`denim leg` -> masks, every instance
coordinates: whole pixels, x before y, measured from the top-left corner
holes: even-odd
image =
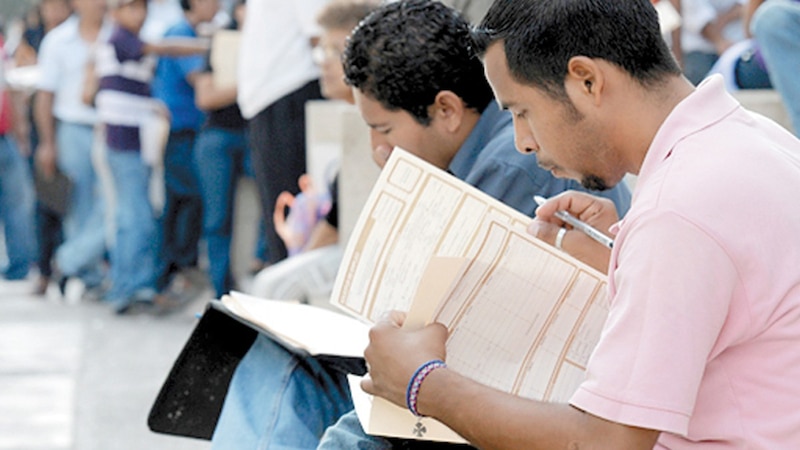
[[[104,204],[97,178],[93,167],[91,154],[94,143],[93,127],[86,125],[59,123],[57,133],[58,157],[59,168],[73,181],[71,206],[64,220],[65,241],[56,252],[56,260],[62,273],[69,276],[81,276],[88,273],[84,280],[89,286],[99,283],[100,266],[105,252],[105,225]]]
[[[8,279],[22,279],[26,277],[30,266],[34,259],[35,241],[33,218],[34,195],[31,176],[25,161],[19,153],[14,142],[4,136],[0,136],[0,221],[4,227],[8,265],[5,269],[4,276]]]
[[[230,266],[230,255],[232,236],[233,210],[237,182],[239,177],[243,175],[243,166],[240,161],[246,152],[244,131],[237,132],[218,128],[206,128],[199,134],[195,146],[195,159],[202,191],[203,205],[203,231],[208,249],[210,279],[218,297],[228,293],[233,287],[233,279]]]
[[[173,273],[183,268],[196,266],[198,258],[198,246],[202,231],[202,202],[193,153],[196,134],[191,130],[170,132],[165,151],[164,167],[165,201],[163,214],[160,220],[160,233],[159,276],[156,287],[160,290],[167,286]]]
[[[269,252],[266,235],[266,225],[262,214],[259,220],[256,243],[253,254],[254,258],[263,262],[269,261]],[[255,178],[254,174],[251,151],[247,149],[244,154],[242,160],[244,175],[250,178]],[[244,133],[248,143],[249,139],[247,132]]]
[[[692,84],[697,85],[706,77],[709,71],[717,60],[718,56],[713,53],[708,53],[697,51],[684,53],[683,59],[684,67],[684,74],[688,80],[692,82]]]
[[[238,366],[230,385],[221,414],[212,439],[212,449],[256,449],[263,450],[316,449],[324,430],[332,424],[343,414],[353,408],[345,375],[327,368],[313,358],[301,357],[289,351],[264,335],[260,335]]]
[[[769,71],[770,80],[775,88],[781,95],[790,117],[796,135],[800,137],[800,85],[797,78],[800,73],[800,22],[800,2],[785,0],[770,0],[759,7],[754,15],[751,26]]]
[[[354,410],[345,414],[332,426],[327,429],[324,434],[317,449],[322,450],[377,450],[392,449],[392,445],[388,440],[375,436],[370,436],[364,432]]]
[[[42,204],[37,202],[35,216],[35,224],[38,247],[37,265],[41,276],[48,278],[52,277],[52,260],[56,250],[63,241],[62,223],[62,219],[60,215],[54,212]]]
[[[139,152],[108,149],[108,162],[112,173],[117,201],[115,217],[116,223],[116,234],[115,245],[111,252],[112,274],[112,288],[106,298],[113,301],[130,301],[137,293],[154,290],[156,268],[154,239],[156,234],[155,218],[149,199],[149,184],[150,170],[141,159]]]

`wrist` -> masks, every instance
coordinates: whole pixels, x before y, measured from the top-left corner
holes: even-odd
[[[406,404],[409,410],[416,416],[421,417],[422,415],[418,409],[418,401],[420,390],[424,381],[427,379],[430,374],[438,369],[448,368],[445,362],[438,359],[434,359],[421,365],[410,378],[406,391]]]

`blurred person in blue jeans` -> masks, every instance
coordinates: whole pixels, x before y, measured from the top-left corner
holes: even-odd
[[[781,95],[790,117],[795,135],[800,137],[800,81],[797,76],[800,72],[800,3],[796,0],[750,0],[748,7],[752,16],[749,29],[754,36],[768,70],[770,79],[773,86]]]
[[[41,296],[45,294],[53,275],[52,261],[56,250],[63,241],[62,224],[62,216],[59,211],[55,211],[37,198],[35,209],[35,219],[36,245],[38,251],[36,264],[39,271],[39,277],[35,283],[33,294]],[[71,14],[71,8],[69,0],[43,0],[35,6],[41,22],[30,25],[24,32],[20,43],[14,53],[14,60],[16,67],[31,66],[37,64],[39,50],[44,36],[67,19]],[[35,171],[35,151],[39,143],[39,137],[34,121],[32,104],[35,97],[35,93],[23,100],[26,111],[27,120],[25,124],[29,127],[27,136],[20,136],[18,142],[21,149],[29,149],[28,158],[31,169]],[[34,177],[40,176],[34,172]]]
[[[107,157],[112,176],[117,205],[115,210],[116,236],[111,253],[112,286],[106,297],[116,313],[126,313],[136,302],[165,306],[155,292],[156,264],[156,220],[149,196],[150,168],[146,155],[156,151],[146,148],[145,140],[141,139],[143,125],[160,113],[166,116],[163,105],[150,96],[150,86],[156,62],[155,55],[199,54],[206,52],[207,46],[199,43],[179,45],[145,43],[138,36],[147,15],[147,0],[107,0],[116,25],[109,40],[98,47],[95,64],[95,74],[99,79],[98,93],[95,97],[100,121],[105,125],[105,142],[108,148]]]
[[[35,246],[34,224],[33,220],[34,194],[32,180],[28,165],[11,136],[13,109],[10,98],[4,86],[3,70],[0,70],[0,224],[4,229],[6,253],[8,263],[2,271],[2,277],[8,280],[21,280],[26,278],[34,258]],[[2,48],[2,39],[0,39],[0,48]]]
[[[175,57],[160,57],[152,85],[153,96],[166,104],[171,116],[171,125],[164,156],[164,171],[165,203],[161,223],[159,272],[156,283],[157,290],[165,291],[177,273],[197,266],[199,255],[199,243],[202,233],[202,194],[195,165],[194,150],[197,134],[205,119],[205,114],[196,107],[194,85],[197,77],[205,69],[205,58],[200,55]],[[213,20],[219,9],[219,0],[180,0],[185,16],[166,31],[164,38],[197,38],[197,25]]]
[[[203,210],[203,233],[208,249],[210,281],[218,298],[232,290],[235,282],[231,269],[231,250],[234,208],[238,178],[247,175],[252,176],[246,132],[247,122],[242,116],[236,101],[237,86],[216,86],[212,71],[196,75],[195,88],[195,101],[198,108],[208,112],[207,119],[197,137],[194,156],[202,190]],[[245,0],[239,0],[234,8],[235,25],[239,26],[244,22]]]
[[[26,278],[33,260],[35,242],[34,238],[33,213],[34,197],[31,177],[26,162],[18,150],[14,141],[0,125],[0,223],[3,227],[8,264],[2,271],[2,277],[8,280],[21,280]]]
[[[105,207],[91,155],[95,143],[94,128],[97,118],[95,109],[83,103],[82,96],[86,82],[86,66],[92,46],[107,39],[111,30],[110,23],[105,22],[106,0],[73,0],[74,15],[45,35],[41,45],[38,61],[40,73],[34,105],[34,116],[40,142],[36,150],[36,164],[40,174],[52,178],[58,169],[72,180],[72,189],[69,207],[63,221],[65,240],[56,251],[56,264],[61,273],[60,285],[62,293],[68,277],[80,278],[88,292],[101,292],[105,274],[104,260],[106,251],[105,232]]]

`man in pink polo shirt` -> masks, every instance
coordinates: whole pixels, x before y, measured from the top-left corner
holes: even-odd
[[[500,103],[513,113],[518,150],[536,153],[540,164],[557,175],[581,180],[587,187],[608,187],[619,183],[627,172],[639,175],[631,209],[621,222],[609,202],[571,191],[540,206],[530,231],[552,243],[563,224],[553,213],[564,209],[615,238],[612,254],[580,232],[569,228],[560,240],[564,248],[597,267],[608,267],[610,314],[588,367],[587,378],[566,406],[517,398],[478,384],[439,365],[431,367],[418,392],[416,411],[441,420],[480,448],[538,449],[583,448],[622,449],[800,449],[800,209],[795,198],[800,189],[800,141],[773,122],[745,110],[724,90],[721,78],[712,78],[695,89],[682,75],[660,36],[657,16],[648,0],[519,0],[495,2],[476,35],[488,78]],[[375,326],[365,354],[371,374],[361,385],[367,391],[404,406],[407,384],[417,368],[432,359],[446,360],[444,344],[448,331],[438,323],[417,331],[401,330],[402,313]]]

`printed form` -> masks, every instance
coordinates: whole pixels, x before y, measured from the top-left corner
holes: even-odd
[[[596,344],[607,315],[606,276],[524,232],[531,219],[424,161],[399,149],[394,151],[370,196],[348,244],[331,302],[373,323],[388,309],[410,311],[406,326],[419,326],[435,321],[445,324],[451,332],[446,348],[448,367],[483,384],[527,398],[565,403],[583,380],[586,364]],[[410,412],[375,397],[368,406],[362,399],[356,399],[358,415],[369,433],[431,440],[460,441],[459,436],[431,418],[415,418]],[[354,398],[363,394],[357,386],[353,391]]]

